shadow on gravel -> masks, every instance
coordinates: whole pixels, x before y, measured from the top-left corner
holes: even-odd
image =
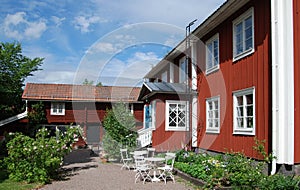
[[[94,158],[92,157],[97,157],[99,156],[92,151],[93,150],[87,149],[76,149],[78,150],[74,150],[64,157],[63,166],[63,167],[59,169],[58,175],[56,180],[61,181],[69,180],[69,178],[78,174],[77,172],[81,170],[84,170],[92,168],[96,168],[98,167],[97,163],[93,163]]]
[[[74,150],[64,157],[64,160],[63,165],[66,166],[71,164],[80,163],[85,163],[90,162],[92,161],[92,157],[97,156],[91,149],[76,149],[78,150]]]

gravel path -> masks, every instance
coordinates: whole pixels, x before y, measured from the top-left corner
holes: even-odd
[[[67,171],[67,175],[63,178],[65,179],[60,181],[55,181],[40,188],[42,190],[116,190],[114,189],[123,190],[131,190],[135,189],[148,190],[191,190],[194,188],[190,186],[184,180],[176,176],[175,177],[176,182],[168,181],[166,185],[162,182],[155,183],[147,182],[143,185],[142,181],[137,181],[137,183],[134,183],[134,178],[135,172],[132,170],[120,170],[121,165],[116,163],[101,163],[99,157],[93,157],[89,156],[89,152],[86,150],[78,150],[73,152],[69,157],[65,159],[65,164],[63,168]]]

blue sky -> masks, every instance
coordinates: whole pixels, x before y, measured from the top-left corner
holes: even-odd
[[[46,83],[58,83],[81,84],[85,78],[96,83],[101,82],[105,85],[117,85],[138,86],[141,82],[144,75],[184,38],[186,25],[195,19],[199,19],[192,28],[193,29],[197,26],[222,4],[225,0],[132,0],[83,0],[63,0],[59,1],[51,0],[1,0],[0,13],[0,42],[12,42],[17,41],[21,43],[24,55],[32,58],[37,57],[45,58],[41,71],[35,72],[33,76],[27,78],[25,82]]]

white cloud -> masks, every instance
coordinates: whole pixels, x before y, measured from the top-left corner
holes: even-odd
[[[142,79],[144,76],[159,60],[158,56],[155,53],[151,52],[135,52],[133,56],[128,59],[124,61],[117,59],[113,59],[104,66],[101,71],[99,77],[108,77],[123,78],[138,79]]]
[[[73,22],[76,29],[80,30],[83,33],[87,33],[92,31],[93,30],[89,27],[93,24],[102,23],[102,22],[106,22],[106,21],[98,16],[79,16],[75,17]]]
[[[51,19],[54,23],[56,26],[57,27],[59,27],[66,18],[65,17],[61,18],[60,18],[56,16],[52,16]]]
[[[9,14],[5,17],[3,27],[4,33],[7,37],[12,38],[19,39],[17,40],[24,39],[34,39],[38,38],[45,32],[47,28],[46,23],[45,21],[41,19],[37,21],[30,21],[25,19],[27,13],[23,12],[18,12],[14,14]]]
[[[28,27],[25,29],[24,33],[26,37],[31,38],[39,38],[43,32],[47,29],[47,27],[45,23],[41,21],[37,22],[34,22],[28,23]]]
[[[91,51],[88,52],[91,53],[95,53],[99,52],[111,54],[111,53],[115,53],[118,49],[114,46],[114,44],[106,42],[99,42],[101,43],[96,43],[98,44],[94,45]]]

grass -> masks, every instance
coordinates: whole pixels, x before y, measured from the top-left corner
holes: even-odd
[[[26,190],[35,189],[42,186],[38,183],[30,183],[30,184],[23,182],[16,182],[9,179],[8,180],[8,175],[5,171],[1,170],[0,171],[0,190]]]

